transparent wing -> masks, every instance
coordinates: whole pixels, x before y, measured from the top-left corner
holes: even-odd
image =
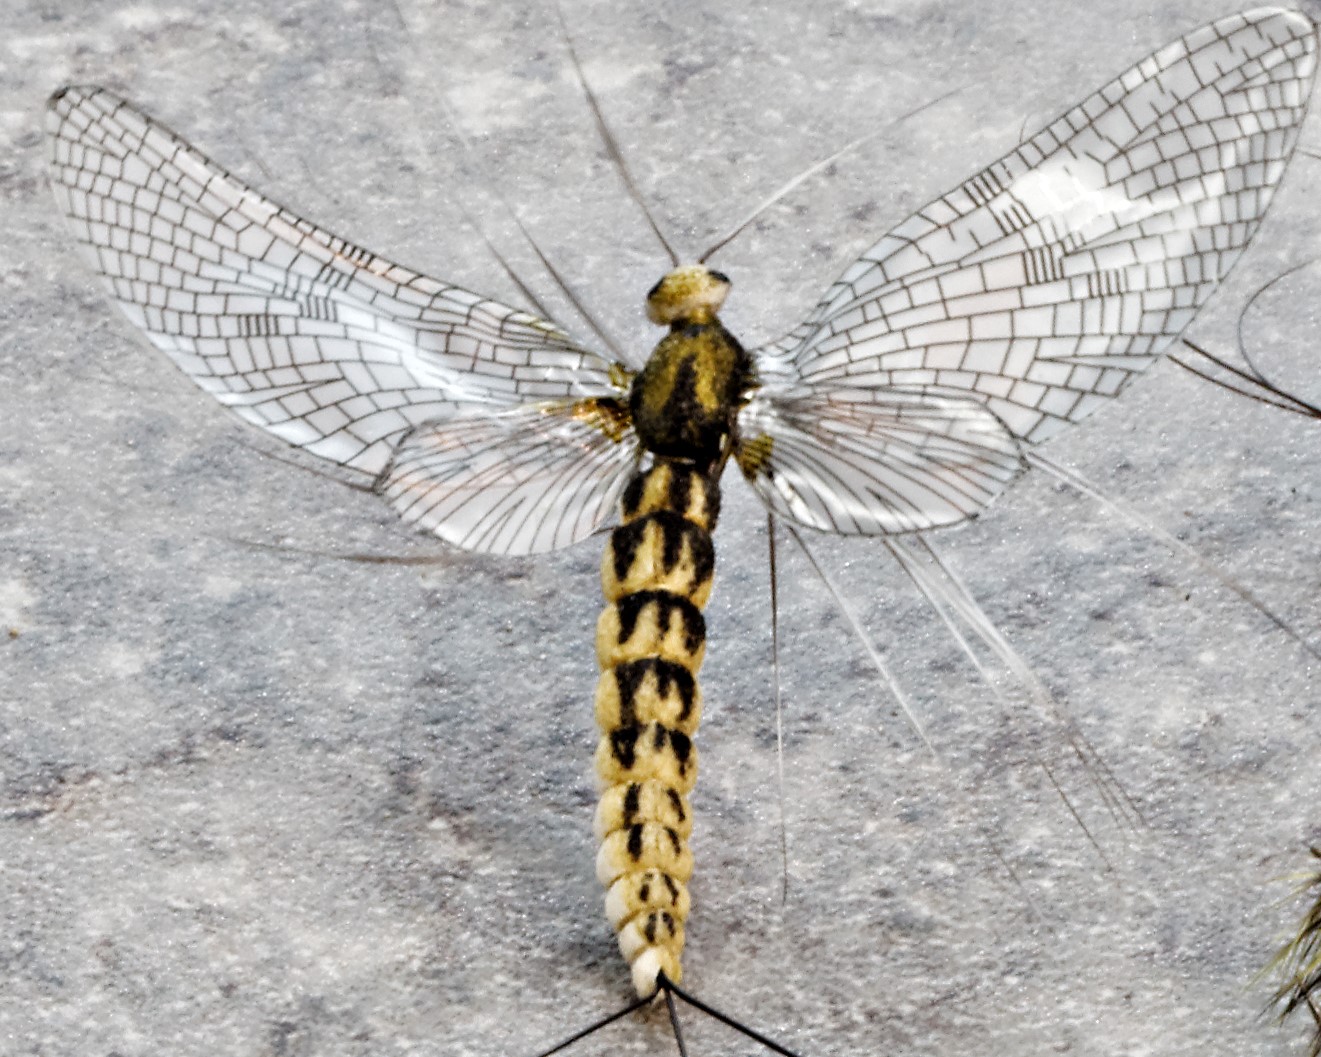
[[[772,472],[752,473],[758,489],[775,511],[799,523],[845,534],[874,535],[916,530],[954,523],[970,517],[1012,481],[1022,467],[1018,444],[991,412],[972,401],[896,391],[876,395],[843,389],[817,390],[754,403],[741,417],[741,427],[762,440]],[[755,462],[758,444],[747,444]]]
[[[540,319],[393,264],[293,215],[250,189],[162,126],[103,89],[72,87],[58,92],[49,103],[50,177],[58,201],[91,264],[101,273],[126,317],[201,387],[244,418],[299,448],[377,478],[406,434],[423,425],[496,414],[527,403],[560,404],[618,397],[624,384],[622,369],[576,345],[558,328]],[[588,446],[566,435],[567,452],[553,452],[552,433],[525,440],[504,431],[509,456],[525,460],[536,450],[557,472],[575,455],[585,460],[578,472],[605,475],[595,486],[609,494],[629,459],[602,459],[602,442],[632,450],[626,422]],[[563,527],[572,523],[583,536],[608,516],[590,489],[576,493],[587,506],[574,513],[561,495],[541,497],[557,545],[579,539]],[[525,492],[521,509],[525,522],[536,519],[536,502]],[[525,530],[506,543],[545,538]],[[435,518],[419,520],[448,539]],[[445,485],[459,495],[451,475]]]
[[[586,537],[614,514],[624,484],[636,464],[636,446],[621,444],[612,433],[611,421],[623,409],[581,400],[561,405],[529,405],[496,414],[424,424],[404,437],[382,479],[381,490],[408,523],[418,524],[457,546],[485,552],[526,554],[552,550]]]
[[[1012,437],[1034,444],[1092,412],[1167,349],[1227,273],[1259,226],[1295,145],[1315,73],[1317,44],[1315,25],[1298,11],[1258,9],[1205,26],[1150,56],[1016,149],[891,232],[845,272],[804,324],[779,343],[753,352],[763,385],[741,416],[744,436],[769,436],[771,452],[752,482],[775,511],[804,521],[794,510],[817,511],[805,524],[838,532],[895,532],[889,517],[858,518],[856,506],[861,484],[886,475],[889,452],[878,445],[874,462],[838,454],[826,422],[813,429],[796,414],[796,403],[813,394],[848,391],[852,400],[961,399],[990,410]],[[849,473],[850,488],[836,488],[825,474],[804,475],[809,457],[813,464]],[[926,527],[943,522],[917,516],[898,527]],[[934,488],[923,479],[913,493]],[[793,431],[794,445],[777,443]]]

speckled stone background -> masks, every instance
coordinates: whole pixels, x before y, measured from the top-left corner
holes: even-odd
[[[640,351],[654,343],[639,306],[665,262],[612,173],[572,77],[551,7],[513,4],[10,1],[0,36],[0,623],[0,881],[0,1053],[35,1057],[528,1055],[628,997],[590,864],[597,543],[533,561],[472,558],[410,535],[378,501],[275,458],[280,447],[232,419],[129,331],[72,250],[44,184],[43,102],[62,82],[102,82],[135,100],[278,201],[391,257],[507,301],[518,296],[463,215],[467,207],[578,332],[495,196],[507,198],[620,339]],[[1007,682],[1009,705],[996,701],[876,541],[816,543],[912,696],[943,758],[935,764],[897,713],[829,595],[799,554],[782,551],[788,897],[782,900],[764,516],[736,483],[718,539],[721,567],[713,603],[687,983],[805,1054],[1036,1054],[1276,1057],[1301,1052],[1301,1025],[1281,1031],[1259,1015],[1269,989],[1251,980],[1300,909],[1285,881],[1321,834],[1318,662],[1191,562],[1036,472],[980,519],[935,541],[1107,762],[1145,821],[1122,826],[1069,752],[1062,729]],[[881,135],[790,196],[716,261],[737,283],[725,319],[750,345],[779,336],[880,233],[1158,46],[1229,9],[1219,1],[888,0],[622,4],[564,0],[588,72],[660,221],[693,253],[804,166],[954,87],[960,93]],[[1180,537],[1256,592],[1321,649],[1321,425],[1248,403],[1166,364],[1047,452]],[[1321,235],[1321,162],[1300,156],[1256,244],[1192,336],[1224,352],[1251,291],[1314,253]],[[1320,269],[1304,269],[1262,298],[1244,325],[1261,362],[1315,397]],[[577,1053],[673,1053],[661,1018],[621,1022]],[[693,1054],[751,1053],[723,1028],[688,1017]],[[1034,759],[1046,761],[1095,840],[1086,837]],[[342,554],[423,558],[424,564],[351,563]],[[461,150],[448,110],[476,149]]]

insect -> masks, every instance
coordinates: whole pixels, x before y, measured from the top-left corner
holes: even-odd
[[[732,456],[775,512],[802,525],[861,534],[932,527],[970,517],[1017,474],[1021,442],[1038,440],[1112,396],[1181,330],[1250,237],[1284,166],[1303,112],[1314,47],[1310,22],[1276,12],[1216,24],[1197,38],[1232,72],[1280,49],[1267,82],[1227,96],[1182,77],[1194,64],[1129,77],[1139,95],[1198,88],[1203,103],[1245,104],[1228,143],[1249,142],[1260,155],[1227,157],[1219,143],[1184,153],[1193,175],[1154,155],[1127,177],[1147,173],[1170,199],[1158,205],[1096,205],[1124,151],[1109,158],[1073,148],[1105,141],[1092,114],[1076,128],[1055,125],[896,232],[853,270],[794,337],[742,360],[714,319],[725,281],[709,269],[672,273],[655,314],[694,330],[655,386],[643,384],[543,323],[385,263],[270,206],[106,94],[72,91],[58,97],[57,184],[134,319],[221,401],[293,444],[374,477],[405,517],[460,545],[502,553],[532,552],[574,542],[606,522],[639,462],[633,436],[645,418],[661,477],[696,464],[706,485]],[[686,576],[679,597],[700,596],[703,561],[668,563],[703,546],[661,536],[637,548],[667,575]],[[110,215],[88,205],[116,197],[83,174],[127,145],[125,168],[102,175],[133,191]],[[723,398],[707,400],[694,365],[725,359]],[[1207,119],[1191,102],[1170,112],[1169,135]],[[651,942],[640,945],[641,992],[659,981]],[[946,356],[968,343],[989,361],[927,359],[904,341]],[[694,435],[665,436],[675,393]],[[1250,187],[1210,186],[1223,175],[1259,181]],[[179,173],[160,180],[156,149]],[[667,733],[666,766],[684,764]],[[1170,295],[1144,301],[1140,292],[1154,285]],[[259,352],[282,357],[269,363],[241,358]],[[1071,165],[1050,167],[1064,145]],[[1153,152],[1170,140],[1138,138]],[[1046,298],[1038,305],[1019,298],[1027,290]],[[1116,128],[1134,119],[1120,107]],[[1274,128],[1246,127],[1270,116]],[[973,322],[1000,325],[980,335]]]
[[[1313,872],[1299,890],[1310,899],[1310,906],[1298,925],[1295,937],[1278,952],[1269,970],[1278,972],[1282,982],[1274,997],[1282,1019],[1305,1009],[1312,1019],[1313,1027],[1309,1050],[1311,1057],[1321,1055],[1321,1002],[1317,999],[1321,988],[1321,898],[1316,894],[1321,887],[1321,873]],[[1310,850],[1314,859],[1321,859],[1321,848],[1314,847]]]

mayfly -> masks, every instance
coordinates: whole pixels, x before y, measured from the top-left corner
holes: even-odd
[[[1282,1019],[1300,1010],[1306,1010],[1313,1019],[1313,1030],[1310,1038],[1309,1057],[1321,1057],[1321,872],[1314,871],[1300,887],[1300,892],[1313,900],[1298,924],[1295,936],[1279,950],[1268,969],[1276,972],[1282,981],[1273,997]],[[1313,846],[1310,852],[1315,859],[1321,860],[1321,847]]]
[[[1022,472],[1027,449],[1098,409],[1169,348],[1230,269],[1258,228],[1295,147],[1316,66],[1316,27],[1301,13],[1266,7],[1212,22],[1161,49],[882,238],[843,274],[799,327],[772,345],[746,350],[718,319],[731,280],[706,264],[713,250],[663,276],[646,296],[647,317],[668,331],[639,371],[595,353],[552,323],[394,264],[296,216],[253,191],[164,127],[102,88],[67,87],[50,100],[51,183],[77,238],[129,320],[203,389],[248,421],[368,482],[409,522],[465,550],[506,555],[536,554],[580,542],[616,520],[601,568],[607,604],[598,623],[598,875],[639,999],[678,993],[692,859],[688,846],[706,601],[711,591],[720,476],[731,458],[775,517],[818,531],[861,536],[918,532],[971,519]]]

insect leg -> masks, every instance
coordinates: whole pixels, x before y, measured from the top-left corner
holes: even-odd
[[[865,649],[873,665],[904,713],[908,721],[935,760],[939,762],[941,758],[917,716],[906,694],[886,665],[865,631],[856,612],[820,563],[796,527],[788,525],[788,531],[810,562],[817,574],[829,591]]]
[[[1188,544],[1144,517],[1130,507],[1103,493],[1093,484],[1079,474],[1032,451],[1025,454],[1028,461],[1066,483],[1112,512],[1188,558],[1258,611],[1314,658],[1321,659],[1321,649],[1309,642],[1283,618],[1229,573],[1204,557]]]
[[[787,902],[789,880],[787,846],[787,824],[785,810],[784,745],[782,688],[780,673],[777,549],[776,544],[776,522],[774,514],[768,511],[768,538],[772,649],[772,668],[774,685],[777,771],[777,796],[779,808],[779,822],[782,865],[782,882],[781,897],[782,903]]]
[[[924,536],[918,536],[916,544],[898,538],[885,541],[887,547],[931,605],[1002,704],[1009,706],[997,684],[953,622],[945,607],[950,607],[992,652],[1027,691],[1042,713],[1061,726],[1071,750],[1088,775],[1112,816],[1139,826],[1142,821],[1140,812],[1099,752],[1089,741],[1023,658],[994,623],[964,583]],[[1087,828],[1070,800],[1043,759],[1036,760],[1086,834]],[[919,547],[939,572],[939,577],[932,576],[912,552]]]

